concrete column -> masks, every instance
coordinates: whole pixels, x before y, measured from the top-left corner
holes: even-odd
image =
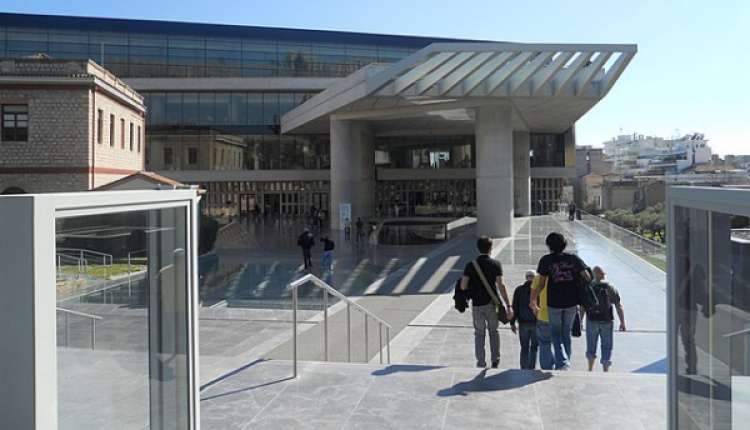
[[[530,133],[527,131],[513,131],[513,159],[514,181],[514,205],[515,213],[521,216],[531,216],[531,200],[530,159],[529,155],[530,147]]]
[[[331,208],[330,227],[334,230],[344,229],[340,222],[339,203],[351,203],[352,227],[357,217],[361,217],[365,221],[374,215],[375,209],[375,170],[374,139],[366,124],[361,122],[334,120],[330,121],[331,163],[331,187],[330,200]]]
[[[512,233],[513,207],[513,155],[512,106],[485,106],[476,108],[476,155],[477,233],[481,235],[487,235],[491,237],[509,237]]]

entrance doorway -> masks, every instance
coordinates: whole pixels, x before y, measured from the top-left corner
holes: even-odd
[[[239,212],[240,216],[245,216],[260,215],[255,213],[255,205],[259,203],[256,197],[256,194],[239,194]]]

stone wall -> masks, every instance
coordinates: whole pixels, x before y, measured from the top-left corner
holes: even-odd
[[[59,192],[82,191],[88,189],[89,176],[86,174],[5,174],[0,176],[0,193],[2,193],[10,188],[19,188],[26,193],[33,194],[52,192]]]
[[[108,183],[144,169],[145,133],[145,121],[140,111],[115,99],[105,92],[92,92],[89,85],[82,84],[70,87],[21,87],[13,89],[0,88],[0,103],[29,104],[29,142],[0,142],[0,193],[10,187],[18,187],[29,193],[86,190]],[[97,118],[100,109],[103,115],[102,124],[101,143],[97,143]],[[114,115],[114,132],[110,133],[111,124],[110,115]],[[90,171],[92,167],[96,173],[92,184]],[[130,128],[132,123],[132,143]]]

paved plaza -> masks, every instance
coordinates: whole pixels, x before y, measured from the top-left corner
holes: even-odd
[[[475,256],[475,231],[471,228],[456,233],[450,241],[432,246],[358,246],[338,238],[334,273],[311,271],[346,287],[348,296],[392,324],[391,365],[380,364],[375,324],[369,324],[369,356],[364,356],[364,319],[353,319],[352,363],[340,363],[347,360],[343,307],[334,305],[330,310],[330,357],[338,363],[323,363],[323,325],[320,313],[310,308],[300,324],[300,378],[292,379],[290,318],[284,321],[284,311],[228,308],[201,311],[201,421],[204,429],[275,428],[478,428],[494,423],[501,428],[589,428],[656,429],[666,428],[666,310],[664,273],[580,223],[547,216],[515,219],[513,238],[497,240],[493,254],[503,263],[506,284],[510,290],[522,282],[522,274],[547,252],[543,240],[551,230],[563,231],[569,241],[568,249],[577,252],[588,264],[604,266],[609,280],[619,288],[627,314],[628,332],[617,332],[611,373],[586,372],[583,338],[574,339],[571,372],[518,371],[518,341],[506,326],[501,328],[501,369],[474,369],[473,338],[470,311],[461,314],[453,308],[452,291],[464,265]],[[281,269],[290,280],[307,272],[299,270],[301,254],[295,244],[301,227],[288,220],[288,226],[277,226],[273,233],[260,233],[258,223],[238,223],[223,230],[216,252],[218,260],[252,265],[254,258]],[[269,276],[261,270],[250,270],[258,276]],[[276,316],[264,322],[262,314]],[[281,288],[275,294],[283,297]]]

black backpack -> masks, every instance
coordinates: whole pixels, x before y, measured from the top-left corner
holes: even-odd
[[[606,283],[600,283],[598,282],[592,285],[593,290],[597,298],[597,304],[591,307],[586,309],[586,313],[590,321],[601,322],[609,322],[613,320],[612,304],[610,300],[608,284]]]

